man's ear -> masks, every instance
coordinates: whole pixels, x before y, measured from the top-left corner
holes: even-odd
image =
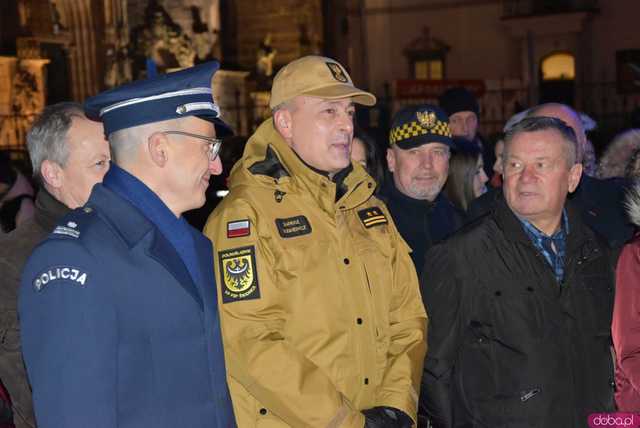
[[[291,141],[292,137],[292,116],[290,111],[286,108],[282,108],[274,113],[274,125],[276,129],[287,142]]]
[[[576,162],[571,168],[569,172],[568,183],[568,189],[569,193],[573,193],[577,187],[580,182],[581,176],[582,176],[583,168],[582,164]]]
[[[151,159],[153,163],[160,167],[164,167],[168,161],[169,153],[168,147],[169,149],[168,139],[166,135],[160,132],[155,132],[150,135],[147,142],[147,146],[149,153]]]
[[[390,172],[395,172],[395,153],[394,153],[392,148],[388,148],[387,150],[386,157],[388,168]]]
[[[62,169],[60,165],[56,162],[47,159],[42,162],[40,169],[40,174],[45,184],[46,184],[55,189],[62,187],[64,178]]]

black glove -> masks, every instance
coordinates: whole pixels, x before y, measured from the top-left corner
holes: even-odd
[[[402,411],[391,407],[375,407],[361,411],[365,417],[365,423],[364,428],[410,428],[414,425],[412,419]]]

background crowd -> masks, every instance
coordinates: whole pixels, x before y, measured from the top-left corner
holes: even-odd
[[[119,418],[143,425],[155,420],[144,413],[173,402],[171,393],[147,403],[142,395],[154,393],[153,369],[189,373],[183,378],[164,373],[161,380],[186,397],[161,414],[179,424],[184,411],[194,427],[210,416],[222,427],[234,416],[238,426],[258,426],[260,419],[275,426],[456,427],[581,427],[591,412],[640,411],[638,314],[639,242],[634,230],[640,223],[640,129],[624,129],[596,155],[586,129],[593,125],[570,106],[554,103],[531,106],[506,123],[503,134],[484,139],[478,101],[470,91],[459,86],[443,92],[437,105],[409,105],[396,112],[384,141],[354,124],[355,108],[375,104],[374,96],[356,88],[340,64],[322,57],[307,57],[289,64],[274,80],[271,117],[249,139],[235,136],[216,141],[229,130],[213,110],[179,113],[192,99],[165,101],[158,93],[211,78],[216,67],[189,70],[179,78],[122,87],[79,104],[63,103],[47,107],[28,133],[29,167],[13,160],[10,153],[0,153],[0,338],[0,427],[36,427],[36,416],[48,426],[116,426]],[[200,326],[201,318],[184,315],[198,306],[171,291],[146,304],[144,292],[130,298],[141,306],[115,302],[129,290],[78,298],[67,291],[41,302],[44,293],[26,292],[47,269],[76,266],[104,278],[103,289],[113,276],[129,285],[150,276],[163,288],[171,286],[157,261],[173,274],[172,282],[191,283],[209,339],[203,343],[175,323]],[[113,395],[100,385],[89,389],[82,377],[117,377],[115,367],[99,367],[121,340],[131,347],[130,369],[147,373],[137,386],[107,383],[111,389],[131,388],[131,408],[112,415],[108,397],[99,406],[91,401]],[[183,345],[193,347],[196,370],[179,363],[182,349],[147,368],[144,358],[174,344],[158,327],[185,337]],[[197,153],[175,155],[171,139],[194,138],[207,142],[209,162],[196,162]],[[86,305],[118,326],[115,331],[83,313],[70,315],[78,305]],[[188,400],[213,391],[216,406],[194,410]],[[89,368],[78,373],[65,365],[67,346],[77,352],[74,361]],[[207,281],[218,284],[218,311],[205,309],[216,297],[205,292]],[[146,115],[117,104],[145,97]],[[176,322],[164,320],[154,329],[155,311],[174,310]],[[46,236],[95,239],[81,248]],[[135,335],[159,335],[167,342],[138,344]],[[107,338],[76,344],[68,335],[102,335]],[[165,239],[148,242],[139,229],[161,231]],[[68,382],[69,397],[56,397],[56,382]],[[324,154],[316,147],[327,142],[340,153]],[[35,247],[45,239],[27,266],[20,292],[20,275]],[[52,377],[46,369],[55,363],[67,368]],[[226,370],[229,389],[220,386],[219,368]],[[82,401],[88,410],[77,411],[68,399]],[[118,335],[139,323],[131,338]],[[100,213],[100,220],[86,218],[93,209]],[[209,92],[198,107],[214,102]],[[115,111],[104,117],[101,111],[114,105]],[[124,242],[133,253],[122,258]],[[231,191],[220,203],[220,189]],[[129,214],[125,222],[114,206]],[[206,252],[212,268],[198,256]],[[212,375],[203,381],[196,369]],[[95,424],[90,415],[110,423]],[[132,249],[149,245],[145,254]],[[353,335],[355,344],[340,342]],[[363,284],[354,292],[347,284]]]

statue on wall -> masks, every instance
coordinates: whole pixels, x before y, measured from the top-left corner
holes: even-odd
[[[13,82],[13,95],[12,104],[13,110],[16,116],[28,116],[37,113],[40,109],[38,101],[38,86],[36,76],[27,70],[20,66],[18,66]]]
[[[128,48],[128,39],[127,30],[120,20],[116,27],[116,35],[114,43],[108,44],[106,48],[105,69],[105,74],[104,83],[106,88],[112,88],[132,80],[132,66]]]
[[[150,0],[145,13],[145,23],[140,27],[134,29],[132,39],[135,44],[136,64],[139,72],[147,59],[151,59],[159,72],[165,72],[172,69],[194,66],[196,53],[191,40],[183,31],[181,27],[173,21],[171,17],[157,0]]]
[[[40,101],[43,97],[39,90],[37,78],[34,74],[24,67],[18,61],[18,66],[12,82],[13,87],[11,105],[13,112],[12,133],[9,137],[9,144],[13,143],[24,144],[26,133],[31,126],[36,116],[41,110],[44,107]]]
[[[19,20],[19,24],[22,29],[26,29],[30,19],[31,13],[31,6],[27,0],[19,0],[17,5]]]
[[[51,10],[51,14],[53,29],[54,34],[58,34],[61,31],[65,31],[68,29],[63,25],[61,15],[57,8],[56,2],[51,1],[50,4]]]
[[[191,5],[190,9],[192,20],[192,35],[193,45],[195,52],[195,62],[200,63],[208,61],[216,57],[215,53],[218,49],[219,30],[215,28],[210,31],[207,23],[202,20],[200,7]]]
[[[256,68],[258,76],[269,78],[273,75],[273,67],[274,59],[278,51],[272,47],[272,37],[270,33],[267,33],[262,41],[259,45],[257,52],[257,59]]]

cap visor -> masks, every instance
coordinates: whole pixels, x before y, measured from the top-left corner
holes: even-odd
[[[452,139],[448,137],[444,136],[434,135],[421,135],[406,139],[395,144],[401,149],[405,150],[419,147],[426,144],[435,143],[439,143],[447,145],[451,148],[455,147]]]
[[[335,84],[337,85],[328,86],[305,92],[300,94],[301,95],[316,97],[326,99],[339,99],[351,97],[355,103],[356,103],[368,106],[372,106],[376,104],[376,97],[370,93],[356,88],[350,85],[342,84]]]

